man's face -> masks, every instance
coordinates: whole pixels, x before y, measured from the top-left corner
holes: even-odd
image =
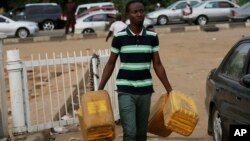
[[[141,25],[143,25],[144,17],[145,17],[144,8],[143,4],[139,3],[134,3],[130,5],[129,8],[128,16],[130,20],[130,24]]]

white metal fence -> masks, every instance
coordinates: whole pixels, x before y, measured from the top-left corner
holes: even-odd
[[[31,55],[29,61],[21,61],[19,55],[19,50],[11,50],[7,52],[7,68],[9,76],[10,94],[12,117],[12,132],[15,134],[26,132],[34,132],[66,125],[78,123],[78,119],[75,114],[74,111],[81,106],[80,101],[80,96],[90,90],[96,90],[99,82],[103,68],[107,61],[110,51],[108,50],[94,52],[98,55],[91,56],[88,52],[84,56],[82,52],[70,54],[71,53],[61,54],[39,54],[36,56]],[[109,92],[112,104],[115,120],[119,120],[119,115],[117,97],[115,90],[114,80],[118,70],[116,68],[105,88]]]

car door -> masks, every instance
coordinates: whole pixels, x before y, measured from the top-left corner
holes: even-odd
[[[106,24],[108,24],[108,21],[107,14],[103,13],[101,14],[97,14],[90,17],[90,23],[89,23],[91,27],[92,28],[96,31],[104,31]]]
[[[15,27],[11,26],[11,21],[8,20],[8,19],[1,17],[0,18],[0,31],[1,33],[5,33],[7,35],[13,35],[13,31],[14,33],[13,28]]]
[[[219,73],[218,74],[218,84],[216,88],[217,96],[217,100],[220,101],[219,107],[221,114],[221,116],[224,121],[226,127],[229,127],[230,124],[250,124],[250,89],[245,87],[240,84],[240,79],[247,73],[249,73],[249,60],[250,42],[244,42],[239,44],[237,48],[227,57],[222,66]],[[248,71],[246,71],[247,69],[248,67]]]
[[[213,1],[209,2],[205,5],[203,13],[204,15],[208,15],[206,16],[208,17],[210,22],[213,21],[218,21],[222,20],[220,19],[224,14],[226,12],[222,12],[225,10],[223,8],[219,8],[219,1]]]
[[[231,11],[232,10],[230,9],[235,7],[233,4],[226,1],[220,1],[218,2],[218,6],[220,13],[220,17],[219,17],[215,20],[220,21],[228,21],[229,20],[229,16]]]
[[[168,17],[170,21],[180,21],[182,16],[182,9],[185,8],[186,4],[186,2],[184,1],[182,1],[178,3],[174,6],[173,6],[169,12]]]

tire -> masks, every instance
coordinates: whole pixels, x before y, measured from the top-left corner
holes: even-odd
[[[42,29],[46,31],[54,30],[55,29],[55,25],[53,21],[49,20],[45,21],[44,21],[42,25]]]
[[[247,22],[249,23],[250,21],[250,17],[249,17],[244,21]]]
[[[87,34],[94,33],[96,32],[92,29],[88,28],[89,29],[84,29],[82,32],[82,34]]]
[[[167,16],[162,15],[158,17],[157,21],[158,25],[166,25],[168,23],[168,19]]]
[[[221,119],[219,111],[216,108],[216,106],[213,110],[212,115],[212,130],[213,140],[216,141],[228,141],[228,138],[225,130],[223,126],[223,121]]]
[[[203,26],[203,30],[206,32],[215,32],[219,31],[219,28],[213,25],[205,25],[207,26]]]
[[[18,37],[22,39],[24,39],[28,37],[29,33],[29,31],[28,30],[24,28],[21,28],[17,30],[16,35]]]
[[[198,22],[196,23],[202,26],[206,25],[208,22],[208,18],[205,16],[199,16],[196,21]]]

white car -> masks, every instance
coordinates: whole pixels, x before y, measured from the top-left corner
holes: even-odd
[[[15,21],[6,17],[2,15],[0,15],[0,32],[3,33],[8,36],[13,36],[18,37],[23,39],[28,37],[28,36],[37,34],[39,32],[39,28],[37,23],[28,21]]]
[[[152,20],[153,20],[153,22],[158,24],[160,25],[164,25],[169,23],[170,22],[182,22],[182,9],[186,7],[187,3],[187,1],[185,0],[180,0],[175,2],[166,8],[158,10],[151,12],[150,12],[145,16],[148,18]],[[193,6],[201,2],[201,0],[190,0],[191,5]]]
[[[111,17],[112,18],[114,18],[117,13],[118,12],[110,11],[94,11],[96,12],[91,12],[91,13],[78,18],[77,18],[75,26],[75,32],[76,34],[80,34],[95,33],[97,31],[105,31],[106,26],[109,25]]]
[[[209,22],[216,22],[229,21],[229,16],[232,8],[240,7],[238,5],[228,0],[210,0],[208,1],[204,1],[201,3],[193,7],[193,11],[192,14],[185,16],[187,15],[183,15],[183,20],[185,21],[194,22],[195,24],[202,25],[202,26],[207,24]]]
[[[153,28],[153,26],[157,23],[154,23],[154,21],[146,17],[145,16],[143,24],[145,28]],[[124,22],[128,25],[130,24],[130,20],[128,19]]]
[[[94,33],[98,31],[105,31],[105,30],[110,23],[110,19],[114,18],[117,13],[116,11],[94,11],[96,12],[91,12],[91,13],[78,18],[76,21],[75,28],[75,33],[78,34],[83,34]],[[144,22],[144,26],[147,28],[152,28],[152,27],[154,24],[152,20],[145,17]],[[126,20],[126,24],[128,24],[131,22],[128,20]]]

